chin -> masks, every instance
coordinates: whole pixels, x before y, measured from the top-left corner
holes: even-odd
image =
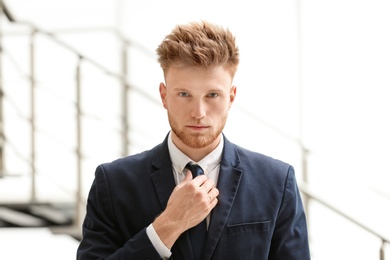
[[[208,136],[198,134],[196,135],[192,135],[178,136],[181,141],[188,146],[192,148],[199,149],[204,148],[208,146],[214,142],[219,135],[220,134],[206,135]]]

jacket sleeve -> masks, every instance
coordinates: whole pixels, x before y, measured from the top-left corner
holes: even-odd
[[[124,241],[121,231],[116,221],[115,213],[113,209],[112,200],[107,180],[103,167],[99,166],[95,173],[95,179],[89,192],[87,204],[87,210],[82,229],[83,237],[79,245],[77,252],[77,259],[83,260],[90,259],[162,259],[153,246],[146,233],[146,227],[126,241]]]
[[[278,259],[301,260],[310,260],[310,254],[306,218],[301,198],[295,176],[293,167],[290,166],[286,178],[282,203],[279,211],[271,244],[269,259]]]

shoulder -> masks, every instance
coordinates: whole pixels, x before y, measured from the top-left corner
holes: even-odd
[[[254,151],[246,149],[237,145],[233,145],[235,146],[240,159],[241,163],[247,163],[254,164],[258,166],[274,168],[281,169],[287,169],[292,166],[288,163],[276,158]]]
[[[292,165],[279,159],[251,150],[242,147],[233,143],[227,142],[225,148],[223,161],[243,173],[243,179],[249,182],[258,182],[272,184],[270,183],[276,184],[279,186],[283,186],[290,179],[295,180],[295,172]]]
[[[233,166],[249,168],[254,168],[258,170],[261,169],[268,171],[280,171],[285,172],[289,170],[292,166],[286,162],[272,157],[256,151],[250,150],[236,144],[232,143],[225,138],[225,147],[223,155],[224,159],[229,161]]]
[[[270,197],[282,199],[281,194],[283,198],[288,201],[296,196],[297,192],[297,185],[294,167],[290,164],[283,161],[264,154],[246,149],[236,145],[234,145],[239,158],[239,164],[235,167],[242,171],[242,181],[253,186],[259,185],[264,192],[273,195]]]
[[[169,160],[169,153],[166,147],[168,145],[164,142],[156,146],[151,149],[114,160],[110,162],[103,163],[97,166],[107,173],[113,173],[118,174],[123,172],[127,173],[131,172],[133,174],[142,170],[142,172],[152,172],[158,168],[162,164],[164,160]]]

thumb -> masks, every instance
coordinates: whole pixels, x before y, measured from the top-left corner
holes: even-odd
[[[188,182],[192,180],[193,178],[192,179],[192,174],[189,170],[185,175],[185,178],[179,183],[177,184],[179,185],[176,185],[175,189],[179,189],[183,186]]]
[[[192,180],[193,179],[191,171],[187,171],[187,172],[184,179],[183,178],[182,183],[184,183]]]

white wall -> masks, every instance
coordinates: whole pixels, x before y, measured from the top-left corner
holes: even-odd
[[[390,155],[390,104],[389,100],[390,70],[390,2],[378,0],[289,1],[285,0],[265,1],[163,1],[155,0],[133,1],[81,0],[75,1],[13,0],[7,2],[17,19],[30,21],[49,31],[57,32],[60,38],[79,49],[88,56],[92,56],[115,71],[120,71],[119,52],[120,46],[111,33],[102,29],[117,27],[123,35],[147,49],[152,55],[146,55],[134,50],[130,51],[129,81],[136,86],[152,94],[158,102],[158,83],[163,80],[160,69],[155,61],[154,51],[164,36],[178,23],[204,19],[229,27],[236,36],[241,53],[241,64],[235,81],[238,87],[237,99],[232,108],[230,118],[225,132],[230,140],[249,148],[289,162],[297,168],[297,176],[301,177],[301,154],[295,140],[301,137],[309,150],[309,181],[319,187],[330,187],[340,182],[347,192],[360,187],[382,194],[386,199],[390,199],[388,185],[390,178],[388,163]],[[89,163],[84,170],[87,189],[97,163],[114,159],[118,154],[119,139],[113,135],[120,127],[101,111],[96,104],[111,94],[118,95],[119,86],[97,72],[84,81],[96,81],[84,96],[86,108],[100,115],[109,130],[102,130],[104,137],[93,135],[96,128],[89,124],[87,142],[84,147],[89,153]],[[131,138],[133,142],[131,153],[141,151],[161,142],[168,130],[165,113],[161,106],[134,94],[131,98]],[[41,77],[56,79],[55,74],[40,70]],[[68,99],[65,94],[58,94],[68,102],[72,102],[74,93],[70,91]],[[19,51],[16,55],[18,62],[26,57]],[[60,82],[48,84],[58,91]],[[150,117],[158,119],[158,126],[151,123]],[[29,89],[21,82],[19,88]],[[97,149],[92,145],[97,143],[102,144]],[[250,111],[254,116],[247,115],[244,111]],[[23,111],[28,115],[28,105]]]

